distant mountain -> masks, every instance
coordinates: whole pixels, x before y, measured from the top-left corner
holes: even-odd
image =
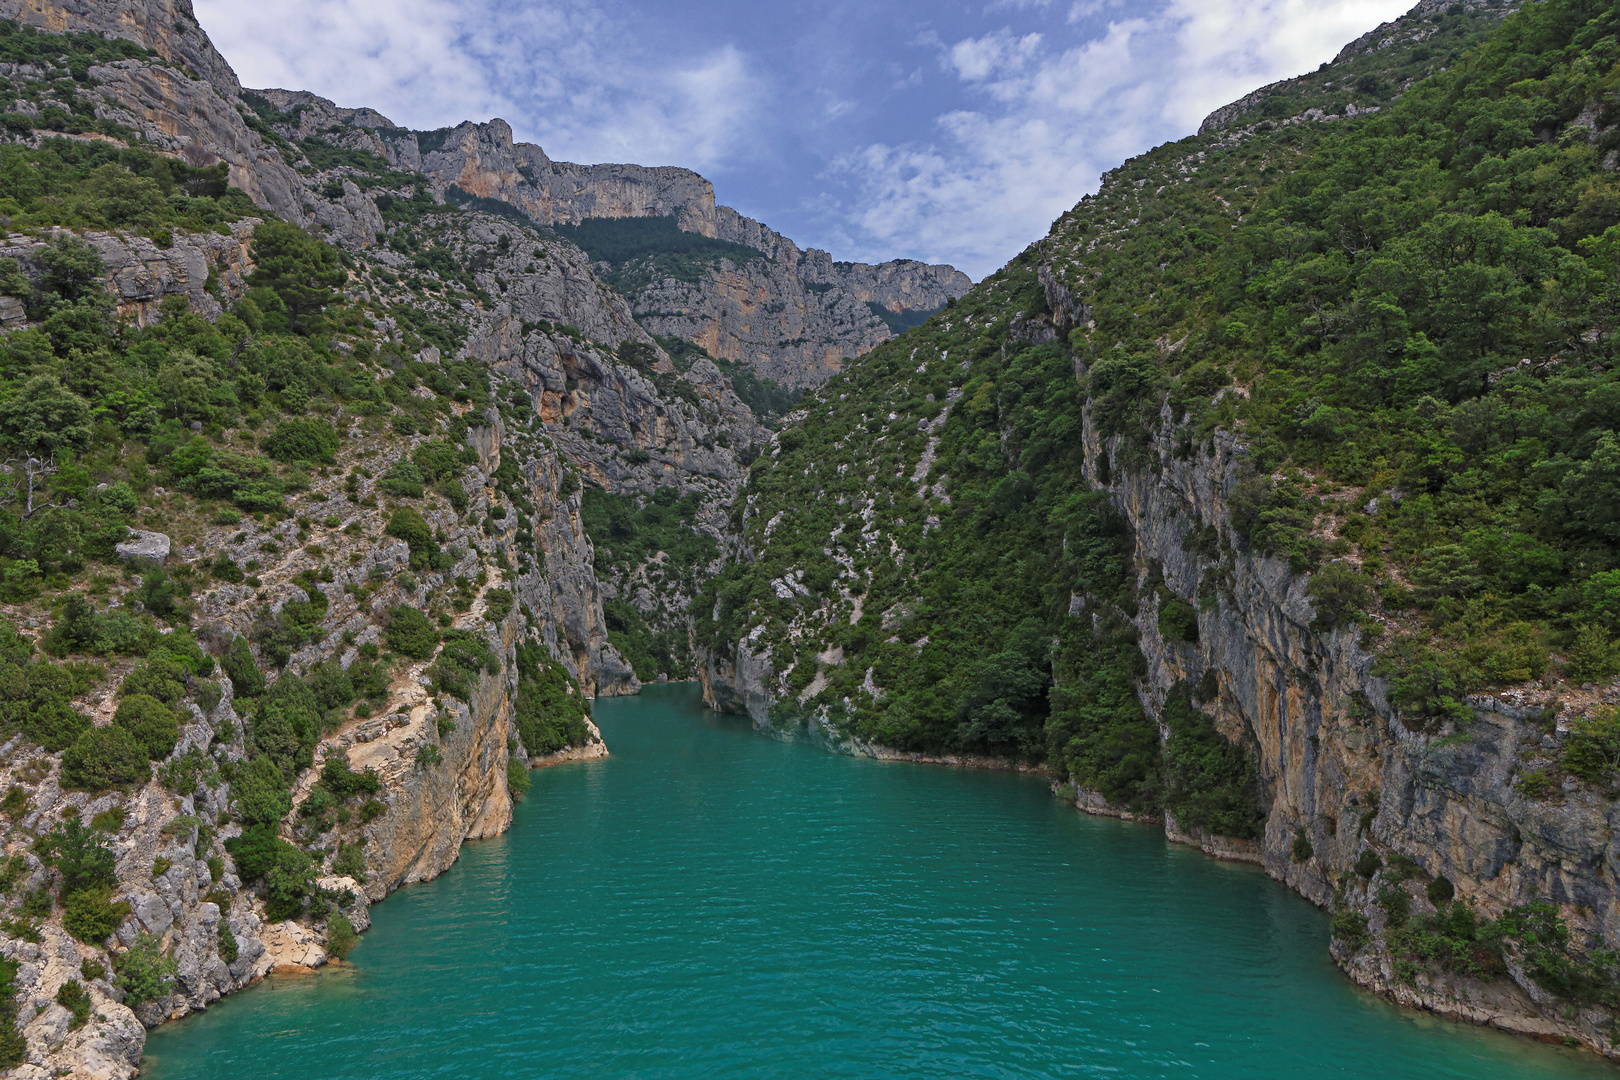
[[[491,203],[511,208],[535,224],[566,227],[605,220],[670,219],[669,244],[644,245],[603,270],[630,302],[637,318],[651,333],[691,341],[717,359],[746,362],[760,375],[791,387],[813,386],[840,369],[843,358],[861,354],[970,289],[970,278],[951,267],[900,260],[874,265],[833,261],[824,250],[801,250],[792,240],[716,201],[711,182],[683,168],[614,164],[587,166],[551,160],[538,145],[514,142],[510,126],[500,119],[423,133],[399,127],[372,110],[342,108],[309,92],[265,90],[243,94],[261,122],[304,154],[322,176],[375,175],[381,167],[424,174],[433,198],[500,212]],[[677,233],[692,233],[733,247],[694,248]]]

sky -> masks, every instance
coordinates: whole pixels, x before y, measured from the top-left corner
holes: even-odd
[[[404,126],[424,130],[498,116],[556,160],[684,166],[712,180],[719,201],[837,259],[872,262],[901,257],[954,264],[978,281],[1044,234],[1055,217],[1095,190],[1103,172],[1156,145],[1192,134],[1208,112],[1268,82],[1312,70],[1356,37],[1406,10],[1415,0],[821,0],[281,0],[194,0],[196,15],[247,87],[309,90],[347,107],[370,106]]]

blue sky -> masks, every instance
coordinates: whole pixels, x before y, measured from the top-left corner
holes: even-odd
[[[719,200],[834,258],[873,261],[901,257],[953,263],[978,280],[1015,255],[1125,157],[1192,132],[1207,112],[1262,84],[1312,69],[1356,36],[1405,10],[1412,0],[841,0],[760,4],[725,0],[287,0],[248,6],[237,0],[194,0],[197,16],[247,86],[311,90],[347,106],[370,105],[401,124],[424,129],[499,116],[557,160],[686,166],[713,180]]]

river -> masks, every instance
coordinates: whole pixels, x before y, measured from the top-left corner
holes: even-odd
[[[1251,867],[1215,862],[1145,826],[1077,815],[1034,777],[853,759],[757,736],[745,720],[704,711],[695,686],[677,684],[595,706],[612,758],[539,771],[506,836],[466,846],[456,866],[433,882],[403,889],[372,910],[375,923],[347,964],[312,976],[275,978],[151,1034],[141,1075],[150,1080],[333,1080],[443,1078],[885,1078],[1033,1077],[1543,1080],[1620,1075],[1596,1057],[1400,1010],[1353,987],[1329,962],[1327,915]]]

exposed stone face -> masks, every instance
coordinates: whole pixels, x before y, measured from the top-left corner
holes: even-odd
[[[276,130],[290,140],[318,137],[336,146],[375,153],[397,168],[425,172],[435,199],[445,200],[454,188],[474,196],[508,203],[540,225],[573,224],[592,218],[674,216],[682,229],[754,248],[766,256],[740,265],[724,260],[695,283],[664,279],[629,291],[635,314],[652,333],[678,336],[700,344],[717,358],[747,361],[759,374],[792,387],[814,386],[838,370],[843,357],[860,355],[892,335],[887,325],[866,306],[872,302],[892,313],[930,311],[967,292],[972,281],[954,268],[900,260],[878,265],[835,263],[825,251],[807,251],[765,226],[715,202],[713,185],[689,169],[618,164],[586,166],[551,160],[539,146],[514,142],[510,126],[499,118],[484,124],[465,122],[445,132],[417,133],[399,127],[372,110],[343,108],[307,92],[257,90],[278,109],[293,116]],[[341,213],[318,201],[308,210],[347,242],[369,224],[358,221],[362,208],[345,198]]]
[[[237,77],[198,25],[188,0],[117,0],[89,3],[54,3],[47,0],[0,0],[0,16],[53,32],[92,32],[124,38],[156,51],[160,59],[120,61],[90,68],[94,85],[81,89],[99,119],[114,121],[140,133],[148,146],[160,152],[181,155],[196,166],[225,162],[231,183],[273,214],[303,227],[318,226],[349,247],[370,246],[383,223],[374,203],[350,184],[339,199],[321,194],[322,176],[302,176],[277,149],[249,127]],[[0,75],[19,83],[39,77],[29,65],[0,64]]]
[[[197,22],[190,0],[96,0],[92,2],[52,2],[48,0],[0,0],[0,18],[11,19],[42,30],[61,33],[90,32],[126,39],[156,51],[165,61],[195,74],[227,95],[241,90],[235,74]]]
[[[115,554],[122,560],[127,562],[160,565],[167,560],[171,550],[171,538],[162,533],[137,530],[131,530],[131,536],[126,540],[115,545]]]
[[[240,298],[246,291],[245,277],[252,272],[250,245],[256,218],[231,224],[228,236],[212,232],[175,234],[170,248],[160,248],[148,237],[126,234],[94,232],[74,234],[94,248],[105,264],[104,285],[114,298],[119,316],[143,327],[157,320],[160,302],[171,296],[186,296],[193,310],[211,320],[224,312],[223,303]],[[48,246],[44,241],[13,233],[0,248],[0,257],[18,259],[25,271],[36,277],[41,270],[40,256]],[[26,314],[18,310],[19,322],[26,322]],[[214,283],[210,292],[210,270]]]
[[[838,287],[816,292],[806,288],[796,262],[764,258],[738,263],[726,259],[695,283],[668,277],[635,292],[636,316],[652,333],[690,339],[718,358],[748,362],[759,375],[791,387],[811,387],[840,371],[844,357],[863,354],[891,336],[887,326],[848,291]]]
[[[1138,574],[1157,564],[1169,589],[1196,606],[1200,579],[1217,564],[1183,549],[1181,539],[1193,528],[1213,523],[1234,554],[1213,607],[1200,611],[1197,645],[1163,640],[1152,604],[1134,620],[1148,668],[1142,696],[1155,715],[1177,681],[1197,682],[1213,671],[1219,698],[1201,705],[1227,737],[1252,744],[1269,813],[1258,845],[1238,845],[1219,837],[1185,836],[1167,820],[1170,838],[1199,845],[1214,855],[1261,862],[1270,874],[1323,907],[1333,902],[1335,881],[1354,882],[1342,901],[1381,931],[1385,917],[1374,893],[1352,870],[1362,849],[1411,858],[1427,875],[1443,876],[1488,919],[1537,898],[1554,902],[1578,940],[1613,940],[1620,927],[1620,891],[1617,887],[1616,811],[1598,795],[1580,788],[1541,800],[1527,798],[1513,784],[1518,773],[1555,759],[1561,735],[1546,736],[1540,706],[1511,705],[1490,697],[1470,699],[1475,721],[1431,730],[1409,727],[1388,701],[1385,681],[1372,673],[1375,656],[1361,645],[1359,628],[1314,633],[1307,575],[1292,574],[1284,561],[1248,550],[1231,526],[1229,499],[1236,488],[1245,446],[1231,434],[1217,433],[1210,452],[1175,460],[1169,426],[1152,448],[1159,473],[1120,472],[1109,490],[1134,530]],[[1353,979],[1407,1004],[1540,1037],[1571,1037],[1609,1056],[1620,1057],[1609,1036],[1611,1020],[1604,1010],[1570,1011],[1510,963],[1511,982],[1425,977],[1414,985],[1396,979],[1393,959],[1377,940],[1363,955],[1335,944],[1335,955]],[[1088,474],[1096,484],[1102,446],[1088,419],[1085,435]],[[1308,837],[1314,854],[1301,862],[1290,852],[1296,833]],[[1411,884],[1414,912],[1433,911],[1417,884]],[[1080,792],[1080,808],[1098,810],[1096,793]]]

